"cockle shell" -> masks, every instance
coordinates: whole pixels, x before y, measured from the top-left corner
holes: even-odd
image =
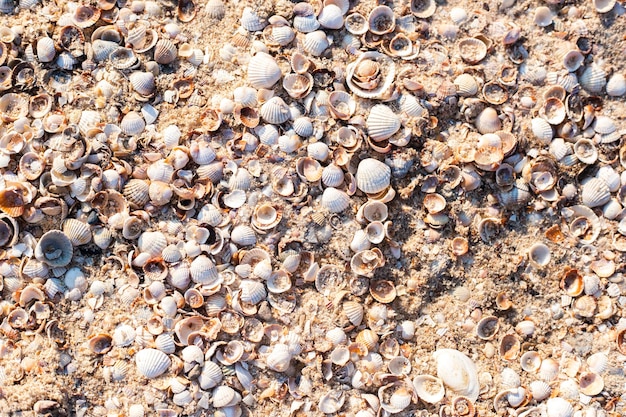
[[[430,17],[435,13],[436,7],[436,2],[433,0],[410,0],[410,9],[412,13],[417,17],[423,19]]]
[[[478,91],[478,84],[476,80],[471,74],[463,73],[455,78],[454,83],[457,89],[457,93],[461,96],[468,97],[476,95]]]
[[[570,403],[566,400],[562,398],[558,397],[554,397],[547,400],[546,405],[546,409],[547,417],[571,417],[574,413],[574,409]]]
[[[433,354],[437,364],[437,375],[449,389],[457,395],[462,395],[467,397],[472,401],[476,401],[478,397],[480,389],[476,367],[473,361],[464,354],[454,349],[438,349]]]
[[[581,196],[583,204],[588,207],[591,208],[597,207],[603,205],[609,201],[611,197],[610,190],[605,181],[597,178],[590,178],[583,183],[582,188]]]
[[[130,74],[129,80],[135,91],[141,95],[146,96],[151,96],[155,89],[155,80],[154,75],[150,72],[143,72],[137,71]]]
[[[318,30],[305,34],[302,43],[302,47],[305,51],[314,56],[319,56],[331,45],[324,31]]]
[[[485,134],[497,132],[501,129],[501,122],[495,109],[491,107],[487,107],[481,111],[481,112],[476,118],[475,123],[476,127],[481,134]]]
[[[373,141],[378,142],[389,138],[395,134],[401,127],[401,121],[398,115],[388,106],[381,104],[377,104],[371,109],[366,122],[366,126],[368,130],[368,134]]]
[[[381,5],[374,8],[370,13],[368,17],[368,23],[369,31],[376,35],[382,35],[391,32],[395,29],[396,22],[395,21],[395,14],[391,8],[385,5]]]
[[[172,63],[176,59],[178,54],[177,49],[173,42],[168,39],[160,39],[156,44],[154,50],[154,59],[157,63],[165,65]]]
[[[337,189],[333,187],[327,187],[322,195],[321,201],[321,205],[333,213],[339,213],[347,209],[350,205],[351,200],[349,196],[343,191]]]
[[[356,178],[358,188],[362,191],[369,194],[375,194],[384,190],[389,186],[391,177],[391,169],[384,163],[372,158],[361,160],[357,169]]]
[[[53,267],[61,267],[70,263],[73,255],[73,246],[71,241],[62,231],[56,230],[50,230],[43,235],[38,241],[34,251],[34,255],[39,261],[44,262]]]
[[[337,5],[333,4],[329,4],[324,6],[317,18],[322,27],[330,29],[341,29],[343,25],[343,14],[341,9]]]
[[[287,345],[283,344],[276,344],[273,348],[271,353],[266,357],[266,363],[270,369],[279,372],[285,372],[289,367],[292,356]]]
[[[580,77],[579,81],[582,87],[586,90],[591,93],[599,93],[605,87],[606,83],[606,72],[594,63],[592,65],[586,68]]]
[[[254,88],[264,88],[269,89],[281,78],[282,74],[280,68],[272,56],[263,52],[259,52],[252,57],[248,63],[248,68],[247,70],[248,80]]]
[[[290,116],[289,108],[282,98],[276,96],[265,102],[261,107],[260,111],[260,115],[265,122],[276,125],[281,124],[289,120]]]
[[[487,53],[487,46],[481,39],[475,38],[465,38],[459,41],[458,44],[459,52],[462,59],[466,62],[471,64],[475,64],[479,62],[484,59]]]
[[[202,371],[198,377],[198,382],[203,390],[211,389],[215,387],[222,381],[223,377],[223,373],[219,365],[214,362],[210,361],[205,361],[202,368]]]
[[[257,15],[259,14],[250,7],[245,7],[242,13],[240,21],[242,27],[248,31],[251,32],[261,31],[267,25],[268,21],[264,17]]]
[[[608,95],[614,97],[618,97],[623,96],[626,92],[626,78],[623,74],[619,73],[614,73],[609,79],[606,85],[606,91]]]
[[[44,63],[51,62],[55,58],[56,52],[54,42],[51,37],[44,36],[38,40],[36,50],[37,48],[37,56],[40,62]]]
[[[293,27],[298,31],[304,33],[309,33],[317,30],[321,26],[315,15],[311,14],[305,15],[299,15],[295,14],[293,21]]]
[[[413,380],[413,385],[418,398],[423,401],[431,404],[435,404],[441,401],[445,395],[445,390],[443,382],[440,379],[430,375],[418,375]]]
[[[90,242],[92,237],[90,228],[88,224],[81,221],[77,219],[66,219],[63,223],[63,231],[70,240],[74,246],[84,245]]]
[[[170,358],[164,353],[155,349],[149,348],[140,350],[135,356],[135,360],[138,372],[145,377],[150,379],[158,377],[167,371],[171,364]]]
[[[256,244],[256,235],[254,231],[251,227],[244,225],[238,225],[232,230],[231,235],[231,241],[236,244],[240,246],[248,246]]]
[[[395,63],[387,56],[375,51],[368,51],[359,55],[356,61],[349,64],[346,68],[346,82],[351,91],[358,96],[364,98],[377,99],[382,98],[388,95],[393,83],[395,76]],[[367,88],[356,76],[364,64],[368,64],[373,63],[378,68],[375,83],[367,83]]]

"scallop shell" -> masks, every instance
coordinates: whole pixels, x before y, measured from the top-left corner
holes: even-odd
[[[467,397],[472,401],[476,401],[480,390],[480,386],[475,364],[470,358],[457,350],[451,349],[438,349],[433,354],[437,364],[437,375],[449,389],[457,395],[462,395]]]
[[[45,63],[52,62],[56,54],[56,50],[55,47],[54,42],[51,37],[44,36],[37,41],[36,49],[37,51],[37,57],[40,62]]]
[[[177,48],[171,40],[167,39],[161,39],[157,41],[154,50],[154,59],[157,63],[165,65],[172,63],[177,58],[178,54]]]
[[[328,40],[324,31],[318,30],[306,34],[302,41],[302,47],[305,51],[314,56],[320,56],[330,45]]]
[[[391,169],[384,163],[372,158],[361,160],[357,169],[356,178],[358,188],[362,191],[368,194],[375,194],[384,190],[389,187],[391,176]]]
[[[300,136],[304,138],[311,136],[314,132],[314,128],[311,119],[307,117],[302,116],[295,119],[292,126],[295,132]]]
[[[90,242],[92,237],[90,227],[89,225],[79,220],[75,219],[66,219],[63,223],[63,231],[70,240],[74,246],[84,245]]]
[[[163,249],[167,246],[167,242],[166,238],[164,234],[160,232],[145,232],[139,237],[138,244],[139,248],[142,253],[147,253],[151,257],[159,257]]]
[[[541,401],[549,397],[551,392],[551,389],[550,385],[543,381],[534,381],[529,384],[529,388],[533,398],[537,401]]]
[[[536,139],[537,139],[544,144],[549,144],[553,137],[554,137],[554,133],[551,125],[545,119],[541,118],[533,118],[531,121],[531,128],[532,132]]]
[[[454,83],[457,89],[457,94],[464,97],[468,97],[476,95],[478,91],[479,86],[476,80],[471,74],[463,73],[455,78]]]
[[[143,96],[148,96],[152,95],[155,89],[155,79],[154,75],[150,72],[143,72],[137,71],[130,74],[129,79],[130,82],[136,92]]]
[[[592,125],[595,132],[599,133],[604,135],[613,133],[617,130],[616,126],[613,120],[606,116],[598,115],[594,120]]]
[[[138,135],[144,131],[146,125],[144,120],[138,112],[132,111],[125,115],[120,123],[120,127],[123,133],[127,135],[132,136]]]
[[[140,374],[147,378],[152,379],[161,375],[167,371],[171,364],[170,358],[164,353],[155,349],[149,348],[140,350],[135,356],[136,367]]]
[[[252,57],[248,63],[247,74],[248,80],[254,88],[264,88],[269,89],[281,78],[282,74],[278,65],[272,56],[263,52],[259,52]]]
[[[260,112],[260,116],[268,123],[276,125],[281,124],[287,121],[290,117],[290,113],[289,108],[282,98],[276,96],[265,102],[261,107]]]
[[[293,23],[293,28],[302,33],[310,33],[317,30],[321,26],[317,19],[315,15],[311,14],[309,15],[298,15],[294,16]]]
[[[332,213],[339,213],[347,209],[350,205],[351,200],[349,196],[343,191],[337,189],[333,187],[329,187],[324,190],[321,200],[321,205],[327,209]]]
[[[606,72],[596,65],[592,64],[591,66],[587,67],[579,78],[579,82],[584,89],[591,93],[598,93],[602,91],[606,84]]]
[[[389,138],[395,134],[401,127],[401,121],[399,117],[392,109],[385,105],[381,104],[377,104],[371,109],[366,122],[366,126],[368,130],[368,135],[373,141],[378,142]]]
[[[250,7],[245,7],[242,13],[240,21],[242,27],[248,31],[253,32],[260,31],[264,29],[268,22],[264,17],[260,16]]]
[[[339,187],[344,181],[344,175],[343,171],[340,167],[333,163],[331,163],[323,169],[322,174],[322,183],[328,187]]]
[[[271,369],[278,372],[285,372],[289,367],[292,356],[287,345],[281,344],[276,344],[272,350],[272,352],[267,356],[266,361],[267,366]]]
[[[213,286],[218,284],[221,280],[220,276],[213,262],[205,255],[200,255],[193,260],[190,266],[190,275],[193,282],[208,286]]]
[[[210,389],[215,387],[222,381],[223,377],[223,373],[219,365],[214,362],[210,361],[205,361],[202,368],[202,371],[198,377],[198,382],[201,388],[204,390]]]
[[[597,207],[606,204],[611,198],[610,191],[605,181],[597,178],[590,178],[583,183],[582,188],[581,196],[583,204],[588,207],[591,208]]]
[[[62,232],[58,230],[50,230],[41,237],[37,243],[34,252],[35,258],[53,267],[62,267],[67,265],[71,262],[73,254],[73,246],[71,240]]]
[[[222,0],[209,0],[205,7],[207,16],[212,19],[221,20],[225,15],[226,9],[225,11],[225,6]]]
[[[620,97],[626,94],[626,77],[622,74],[618,73],[614,73],[609,79],[606,85],[606,91],[609,96],[616,97]]]
[[[286,25],[270,25],[265,28],[263,32],[263,36],[267,44],[270,45],[285,46],[292,42],[295,37],[294,30],[290,27]]]
[[[322,27],[330,29],[341,29],[343,26],[343,14],[341,9],[337,5],[333,4],[329,4],[324,6],[317,18],[318,21]]]
[[[241,290],[241,300],[247,303],[256,304],[266,299],[267,293],[264,286],[262,282],[251,280],[242,280],[239,287]]]
[[[608,361],[608,357],[606,353],[600,352],[591,355],[587,358],[586,362],[588,367],[590,371],[595,373],[599,375],[603,373],[607,370],[609,365]]]
[[[574,409],[570,403],[566,400],[562,398],[558,397],[554,397],[547,400],[546,405],[546,409],[547,417],[572,417],[574,413]]]
[[[239,225],[234,228],[231,233],[231,241],[236,244],[240,246],[248,246],[256,244],[256,235],[254,231],[251,227],[244,225]]]
[[[358,302],[352,301],[347,301],[343,303],[343,311],[346,316],[351,323],[356,326],[360,325],[363,319],[364,313],[364,309],[362,305]]]

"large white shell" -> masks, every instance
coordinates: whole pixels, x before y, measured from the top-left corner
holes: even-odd
[[[260,112],[260,116],[268,123],[277,125],[285,122],[290,119],[290,115],[289,108],[282,98],[276,96],[265,102],[261,107]]]
[[[549,144],[553,137],[554,133],[552,127],[545,119],[537,117],[531,120],[531,129],[535,137],[540,141],[545,144]]]
[[[266,19],[260,16],[250,7],[246,7],[243,11],[240,21],[242,27],[248,31],[251,32],[261,31],[268,23]]]
[[[337,5],[333,4],[327,4],[322,10],[317,18],[320,24],[324,27],[330,29],[340,29],[343,25],[343,14],[341,9]]]
[[[213,399],[213,407],[218,408],[230,407],[238,404],[241,400],[241,395],[231,387],[223,385],[214,388],[212,393]]]
[[[154,92],[155,88],[155,79],[154,75],[150,72],[143,72],[137,71],[130,74],[129,80],[135,91],[141,95],[145,96],[149,96]]]
[[[40,62],[44,63],[51,62],[54,58],[56,52],[53,39],[47,36],[44,36],[38,40],[36,48],[37,52],[37,56]]]
[[[135,360],[137,368],[140,374],[150,379],[155,378],[167,371],[171,364],[170,358],[164,353],[156,349],[149,348],[147,349],[143,349],[135,355]]]
[[[419,399],[430,404],[435,404],[439,402],[444,398],[445,390],[443,383],[440,379],[430,375],[418,375],[413,380],[413,385]]]
[[[366,122],[366,126],[368,130],[368,134],[373,141],[378,142],[389,138],[399,130],[401,126],[401,121],[399,116],[388,106],[381,104],[377,104],[371,109]]]
[[[464,354],[457,350],[453,349],[439,349],[432,354],[435,359],[437,364],[437,375],[450,390],[456,394],[468,397],[473,403],[477,400],[480,389],[476,367],[473,361]]]
[[[358,188],[362,191],[369,194],[374,194],[384,190],[390,185],[391,169],[384,163],[372,158],[361,160],[357,169],[356,178]]]
[[[270,369],[278,372],[282,372],[286,371],[289,367],[292,356],[287,345],[283,344],[276,344],[273,349],[271,353],[266,357],[266,363]]]
[[[603,205],[610,200],[611,196],[609,188],[605,181],[597,178],[590,178],[583,183],[581,195],[582,201],[585,206],[592,208]]]
[[[162,251],[167,245],[167,241],[164,234],[160,232],[144,232],[139,238],[138,242],[139,248],[142,253],[148,253],[151,257],[155,257],[160,255]]]
[[[342,212],[348,208],[350,204],[350,197],[343,191],[337,189],[333,187],[329,187],[325,189],[321,199],[321,204],[331,212],[336,213]]]
[[[248,81],[256,88],[264,88],[269,89],[281,78],[282,74],[280,69],[273,57],[266,53],[262,52],[258,52],[255,56],[252,57],[248,63],[247,76],[248,74]]]

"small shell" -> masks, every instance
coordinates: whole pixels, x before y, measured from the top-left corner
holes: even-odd
[[[343,311],[346,316],[351,323],[356,326],[360,325],[363,319],[364,309],[361,303],[353,301],[347,301],[343,303]]]
[[[598,158],[598,151],[593,141],[585,138],[581,138],[574,144],[573,149],[574,153],[579,160],[584,163],[590,165],[594,164]]]
[[[476,333],[479,338],[485,340],[490,340],[494,338],[499,328],[499,321],[497,317],[493,316],[488,316],[481,319],[478,323],[476,329]]]
[[[424,198],[423,204],[427,211],[431,214],[437,214],[445,209],[447,203],[445,199],[442,195],[435,193],[427,194]]]
[[[401,121],[399,117],[392,109],[385,105],[381,104],[377,104],[371,109],[366,122],[366,126],[368,130],[368,135],[373,141],[378,142],[389,138],[395,134],[401,127]]]
[[[597,395],[602,391],[604,387],[604,383],[603,378],[599,375],[595,373],[591,372],[586,372],[581,374],[579,382],[580,386],[580,392],[585,395],[589,396],[593,396]]]
[[[535,9],[534,18],[534,22],[537,26],[542,27],[546,27],[552,24],[553,18],[552,12],[548,7],[544,6],[540,6]]]
[[[101,12],[100,8],[95,7],[88,5],[79,5],[75,10],[72,16],[72,20],[76,26],[83,29],[89,27],[93,26],[100,18]]]
[[[238,404],[241,400],[241,395],[231,387],[224,385],[215,387],[212,392],[213,404],[214,408],[221,408],[232,407]]]
[[[244,225],[238,225],[232,230],[231,235],[231,241],[236,244],[240,246],[248,246],[256,244],[256,235],[254,231],[251,227]]]
[[[552,125],[557,125],[561,123],[565,120],[566,112],[565,106],[561,100],[555,97],[550,97],[545,101],[540,110],[540,113],[545,120]]]
[[[250,32],[254,32],[263,30],[267,24],[267,20],[263,17],[258,15],[253,9],[249,7],[245,7],[240,20],[241,26],[245,29]]]
[[[156,44],[154,50],[154,59],[157,63],[165,65],[172,63],[177,58],[178,52],[176,47],[173,42],[168,39],[160,39]]]
[[[272,352],[267,356],[266,361],[267,366],[271,369],[278,372],[285,372],[289,367],[292,356],[287,345],[281,344],[276,344],[272,350]]]
[[[308,73],[302,74],[289,74],[284,77],[282,83],[283,87],[290,97],[297,99],[302,98],[306,96],[310,93],[312,89],[314,84],[312,75]]]
[[[343,14],[341,9],[337,5],[333,4],[326,4],[323,8],[317,18],[318,21],[322,27],[330,29],[341,29],[343,26]]]
[[[493,133],[501,130],[502,126],[501,122],[495,109],[491,107],[487,107],[481,111],[481,113],[476,117],[475,124],[476,128],[478,129],[479,133],[483,134]]]
[[[281,78],[282,74],[280,68],[272,56],[263,52],[259,52],[252,57],[248,63],[247,74],[248,80],[255,89],[264,88],[269,89]]]
[[[614,73],[609,79],[606,85],[606,91],[609,96],[616,97],[620,97],[626,94],[626,77],[622,74],[618,73]]]
[[[606,84],[606,72],[596,65],[592,63],[592,65],[586,68],[580,77],[579,81],[582,87],[586,90],[591,93],[600,93]]]
[[[421,19],[425,19],[430,17],[435,14],[436,8],[436,2],[433,0],[410,0],[410,9],[413,15]]]
[[[574,413],[574,409],[570,403],[566,400],[562,398],[558,397],[547,399],[546,406],[547,417],[571,417]]]
[[[346,82],[350,90],[358,96],[363,98],[378,99],[389,96],[392,85],[395,78],[395,64],[391,58],[384,54],[374,51],[368,51],[359,55],[355,62],[347,65],[346,72]]]
[[[530,391],[533,397],[537,401],[541,401],[549,397],[551,392],[551,388],[550,385],[543,381],[532,381],[529,386]]]
[[[104,354],[111,350],[112,346],[112,337],[107,334],[97,334],[89,339],[87,343],[89,348],[93,353],[98,354]]]
[[[610,134],[616,131],[617,127],[612,119],[606,116],[598,115],[594,120],[592,125],[595,132],[605,135]]]
[[[466,62],[470,64],[476,64],[486,57],[487,51],[487,46],[481,39],[475,38],[464,38],[458,42],[459,53],[462,59]]]
[[[43,235],[38,241],[34,251],[34,255],[39,261],[44,262],[53,267],[61,267],[70,263],[73,255],[73,245],[69,238],[62,232],[58,230],[50,230]]]
[[[346,397],[343,390],[331,390],[320,398],[318,408],[322,413],[329,414],[335,414],[341,409],[344,404]]]
[[[305,51],[314,56],[320,56],[330,45],[328,40],[324,31],[318,30],[306,34],[302,41],[302,46]]]
[[[520,359],[521,368],[525,371],[534,373],[539,370],[541,363],[542,359],[538,352],[534,351],[528,351],[523,354]]]
[[[370,13],[368,17],[368,26],[370,32],[376,35],[383,35],[392,32],[395,28],[395,15],[393,11],[389,6],[381,5],[374,8]]]
[[[369,194],[375,194],[381,192],[389,187],[391,176],[391,169],[384,163],[372,158],[368,158],[361,161],[359,164],[356,175],[357,185],[360,190]]]
[[[198,377],[198,382],[200,386],[203,390],[207,390],[215,387],[222,381],[223,377],[223,373],[219,365],[214,362],[210,361],[205,361],[202,368],[202,371]]]
[[[260,112],[260,116],[268,123],[276,125],[281,124],[289,120],[290,116],[289,108],[287,105],[280,97],[276,96],[265,102],[261,107]]]
[[[403,410],[411,403],[413,392],[413,388],[408,383],[401,381],[397,381],[379,388],[378,393],[381,408],[386,411],[392,414],[401,412]]]
[[[593,0],[592,2],[597,12],[602,14],[610,12],[614,7],[616,3],[616,0]]]
[[[606,353],[600,352],[591,355],[587,358],[586,362],[588,367],[590,371],[597,374],[601,374],[605,372],[608,368],[608,357]]]
[[[549,248],[545,244],[541,243],[535,243],[529,248],[528,252],[529,258],[532,264],[537,267],[540,268],[547,266],[549,264],[551,257],[551,253]]]
[[[164,353],[155,349],[149,348],[140,350],[135,356],[135,360],[138,372],[145,377],[150,379],[155,378],[167,371],[171,364],[170,358]]]
[[[591,208],[597,207],[606,204],[611,198],[611,193],[605,181],[597,178],[590,178],[583,183],[582,188],[581,196],[583,204],[588,207]]]
[[[345,18],[344,22],[344,26],[346,30],[354,35],[362,35],[366,33],[369,28],[367,19],[361,14],[356,12],[350,14]]]
[[[375,300],[381,303],[387,304],[392,302],[397,296],[397,292],[394,284],[390,281],[384,280],[373,282],[370,285],[370,293]]]
[[[541,379],[547,382],[554,381],[557,377],[559,373],[559,364],[553,358],[548,358],[543,360],[539,369],[538,374]]]
[[[150,72],[143,72],[137,71],[130,74],[129,79],[130,82],[136,92],[143,96],[148,96],[152,95],[155,89],[155,80],[154,75]]]
[[[499,354],[504,360],[511,361],[517,358],[521,349],[521,344],[517,334],[511,333],[502,337],[499,346]]]
[[[289,290],[292,286],[291,279],[288,273],[282,270],[278,270],[273,272],[267,280],[266,283],[269,292],[277,294],[283,293]]]
[[[290,26],[284,25],[269,25],[264,29],[263,34],[266,43],[269,45],[285,46],[292,42],[295,37],[294,30]]]
[[[571,72],[575,72],[581,66],[585,59],[583,54],[578,50],[570,50],[564,55],[563,60],[563,64],[566,69]]]
[[[413,380],[413,386],[419,399],[430,404],[435,404],[440,402],[443,398],[445,394],[445,389],[443,383],[440,379],[430,375],[418,375]]]
[[[454,83],[457,89],[457,94],[464,97],[468,97],[476,95],[478,91],[478,84],[476,80],[471,74],[463,73],[455,78]]]
[[[207,16],[212,19],[221,20],[225,15],[226,9],[225,11],[225,6],[222,0],[209,0],[205,7]]]
[[[37,52],[37,56],[40,62],[45,63],[52,62],[56,54],[56,50],[55,47],[54,42],[51,37],[44,36],[38,40],[36,48]]]
[[[294,16],[293,23],[293,27],[298,31],[304,33],[308,33],[312,32],[316,30],[321,26],[314,14],[310,14],[308,15],[298,15]]]
[[[347,209],[350,205],[351,201],[350,197],[343,191],[337,189],[333,187],[329,187],[324,190],[321,200],[321,205],[327,209],[332,213],[338,213],[342,212]]]
[[[63,231],[70,240],[74,246],[84,245],[90,242],[92,237],[90,227],[88,224],[76,219],[66,219],[63,223]]]
[[[549,144],[554,136],[554,133],[552,127],[549,122],[542,118],[537,118],[531,119],[531,129],[533,134],[541,143],[545,144]]]

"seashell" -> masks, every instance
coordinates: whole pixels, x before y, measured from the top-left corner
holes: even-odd
[[[435,193],[431,193],[433,194],[428,194],[424,197],[423,204],[427,211],[431,214],[436,214],[444,210],[447,204],[445,199],[442,195]]]
[[[354,12],[345,17],[344,26],[348,32],[354,35],[363,35],[369,30],[368,21],[363,15],[357,12]]]
[[[605,135],[610,134],[616,131],[616,126],[613,120],[607,116],[603,116],[599,115],[594,120],[592,125],[595,132]]]
[[[292,42],[295,37],[295,32],[289,25],[272,25],[266,26],[263,32],[263,36],[266,44],[271,45],[281,46],[285,46]]]
[[[361,161],[358,166],[356,176],[357,185],[360,190],[368,194],[375,194],[384,190],[389,187],[391,175],[391,169],[384,163],[372,158],[368,158]]]
[[[208,287],[214,286],[221,283],[223,279],[220,276],[213,262],[205,255],[200,255],[193,260],[189,269],[192,281],[196,283],[204,285]]]
[[[272,370],[279,372],[285,372],[289,367],[292,356],[287,345],[281,343],[274,345],[271,353],[266,357],[266,363],[268,367]]]
[[[531,119],[531,129],[533,134],[541,143],[545,144],[549,144],[554,136],[554,133],[552,127],[549,122],[542,118],[537,118]]]
[[[51,37],[44,36],[38,40],[36,45],[37,55],[38,60],[42,63],[52,62],[56,54],[56,50],[55,47],[54,42]]]
[[[486,57],[487,51],[487,46],[481,39],[475,37],[471,38],[464,38],[458,42],[459,53],[462,59],[466,62],[470,64],[476,64]]]
[[[623,96],[626,92],[626,77],[622,74],[618,73],[614,73],[609,79],[606,85],[606,91],[608,95],[614,97],[618,97]]]
[[[154,75],[150,72],[143,72],[137,71],[129,74],[129,80],[134,90],[138,93],[143,96],[151,96],[155,89],[155,80]]]
[[[341,409],[344,404],[346,395],[345,397],[344,391],[340,390],[331,390],[320,398],[318,405],[318,409],[323,413],[328,414],[332,414],[337,413]]]
[[[87,344],[89,348],[93,353],[98,354],[104,354],[111,350],[112,346],[112,337],[107,334],[98,334],[93,336],[88,340]]]
[[[84,245],[90,242],[92,237],[90,227],[89,225],[79,220],[75,219],[66,219],[63,223],[63,232],[69,239],[74,246]]]
[[[505,103],[508,99],[508,93],[506,89],[496,81],[490,81],[484,84],[482,91],[483,96],[486,101],[491,104],[501,104]]]
[[[29,101],[25,95],[14,93],[5,93],[0,99],[0,119],[5,122],[13,122],[27,115],[29,110]]]
[[[596,65],[592,63],[592,65],[586,68],[583,72],[579,78],[580,85],[586,90],[591,93],[598,93],[602,91],[606,84],[606,72]]]
[[[455,349],[438,349],[433,353],[437,366],[437,375],[450,390],[458,395],[462,395],[468,398],[472,401],[476,401],[480,390],[480,386],[475,364],[469,357]]]
[[[554,397],[546,400],[546,409],[547,417],[570,417],[574,414],[574,410],[571,404],[566,400],[562,398],[558,397]]]
[[[521,344],[519,339],[516,334],[508,334],[503,336],[500,342],[499,347],[499,353],[502,358],[508,361],[516,359],[519,354],[521,348]]]
[[[499,321],[497,317],[493,316],[486,316],[481,319],[478,323],[476,329],[477,336],[481,339],[486,340],[490,340],[494,338],[499,328]]]
[[[267,101],[261,106],[260,113],[261,118],[268,123],[276,125],[281,124],[289,120],[290,116],[289,108],[287,105],[280,97],[276,96]]]
[[[303,37],[302,42],[302,47],[305,51],[313,56],[320,56],[330,45],[330,43],[326,36],[325,32],[320,30],[316,30],[308,33]]]
[[[280,222],[282,218],[282,210],[279,210],[271,204],[267,203],[256,205],[252,218],[252,225],[256,228],[260,230],[269,230],[277,226]]]
[[[543,360],[539,369],[538,375],[543,381],[550,382],[556,379],[558,375],[559,371],[559,365],[553,358],[548,358]]]
[[[72,20],[75,25],[80,28],[83,29],[93,26],[100,18],[101,12],[100,8],[95,7],[88,5],[79,5],[75,10],[72,16]]]
[[[34,254],[37,260],[44,262],[50,266],[55,267],[62,267],[67,265],[71,262],[73,254],[73,248],[72,243],[68,237],[62,232],[58,230],[50,230],[43,235],[39,240],[35,248]]]
[[[223,373],[219,365],[214,362],[208,360],[204,362],[202,367],[202,371],[198,377],[198,382],[203,390],[207,390],[215,387],[222,381],[223,377]]]
[[[530,247],[528,251],[529,259],[534,266],[540,268],[547,266],[549,264],[551,257],[550,249],[546,245],[542,243],[535,243]]]
[[[550,385],[543,381],[532,381],[529,385],[530,392],[533,398],[537,401],[541,401],[549,397],[551,393],[551,389]]]
[[[310,33],[317,30],[321,26],[317,19],[315,15],[311,14],[306,15],[295,15],[293,19],[293,28],[302,33]]]
[[[321,198],[321,205],[332,213],[339,213],[347,209],[350,205],[351,200],[349,196],[343,191],[337,189],[333,187],[327,187],[324,191]]]
[[[264,29],[268,22],[265,18],[261,16],[250,7],[245,7],[242,13],[240,20],[241,27],[245,29],[250,32],[255,32],[260,31]]]
[[[392,32],[395,28],[395,15],[393,11],[389,6],[381,5],[376,7],[369,13],[368,18],[368,26],[370,32],[376,35],[383,35]]]
[[[206,14],[209,18],[219,20],[223,19],[226,13],[225,6],[222,0],[209,0],[205,6]]]
[[[139,237],[138,244],[139,250],[143,253],[147,253],[151,257],[156,257],[160,256],[162,251],[167,245],[167,241],[164,234],[160,232],[145,232]]]
[[[231,238],[231,241],[239,246],[250,246],[256,244],[256,235],[254,231],[251,227],[244,225],[238,225],[232,230],[230,238]]]
[[[553,125],[557,125],[561,123],[565,120],[566,113],[565,106],[561,100],[555,97],[550,97],[545,101],[540,110],[541,116],[546,119],[547,122]]]
[[[604,383],[603,378],[599,375],[595,373],[591,372],[586,372],[581,374],[579,382],[580,388],[580,392],[585,395],[592,396],[598,395],[602,391],[604,387]]]
[[[499,131],[502,127],[501,122],[495,109],[491,107],[487,107],[481,111],[481,112],[476,118],[475,125],[478,130],[482,135]]]
[[[359,303],[354,301],[345,301],[342,306],[344,313],[350,322],[351,323],[356,326],[359,326],[363,320],[364,310],[363,306]]]
[[[268,291],[271,293],[279,294],[288,291],[292,286],[291,279],[289,275],[286,271],[279,270],[273,272],[267,280],[266,283]]]
[[[194,0],[179,0],[177,3],[177,15],[178,19],[182,22],[190,22],[195,17],[197,12],[196,9],[196,4]]]
[[[430,375],[418,375],[412,381],[415,392],[420,400],[430,404],[436,404],[443,400],[445,394],[445,390],[443,382],[440,379]]]
[[[378,396],[381,408],[390,413],[399,413],[410,405],[413,394],[413,388],[408,383],[401,381],[397,381],[380,387],[378,391]]]
[[[578,50],[569,50],[563,57],[563,64],[566,69],[571,72],[575,72],[583,63],[585,58],[583,54]]]
[[[281,71],[273,57],[263,52],[259,52],[249,60],[247,70],[248,80],[254,88],[270,88],[280,79],[282,75]]]
[[[93,53],[93,60],[96,62],[102,62],[110,58],[108,57],[120,47],[117,42],[99,39],[95,39],[91,45]]]
[[[591,355],[587,358],[586,362],[588,367],[590,371],[599,375],[605,372],[608,368],[608,357],[606,353],[600,352]]]
[[[582,162],[586,164],[592,165],[597,161],[598,157],[598,152],[594,142],[588,139],[581,138],[574,144],[573,149],[574,153],[578,159]]]
[[[147,378],[152,379],[161,375],[167,371],[171,364],[171,360],[166,354],[158,350],[150,348],[139,350],[135,356],[135,363],[140,374]]]
[[[535,9],[534,18],[533,20],[536,25],[540,27],[546,27],[552,24],[553,20],[553,16],[551,11],[548,7],[544,6],[540,6]]]
[[[597,178],[589,178],[583,182],[581,194],[582,203],[589,208],[594,208],[606,204],[611,198],[610,191],[605,181]]]
[[[322,9],[320,13],[317,18],[318,21],[322,27],[330,29],[341,29],[343,26],[343,14],[341,9],[337,5],[333,4],[326,4]]]
[[[602,14],[610,12],[614,7],[617,1],[613,0],[593,0],[592,2],[597,12]]]
[[[308,95],[311,91],[313,87],[313,79],[312,75],[308,73],[302,74],[289,74],[284,77],[282,83],[283,87],[290,97],[297,99],[303,98]]]
[[[335,164],[331,163],[322,170],[322,175],[321,177],[322,183],[328,187],[338,187],[343,184],[344,180],[344,174],[342,169]]]
[[[373,282],[370,285],[370,293],[375,300],[379,302],[385,304],[390,303],[397,297],[397,292],[394,284],[390,281],[384,280]]]
[[[368,51],[359,55],[357,59],[346,67],[346,82],[350,90],[358,96],[363,98],[378,99],[386,97],[390,95],[390,91],[395,77],[395,65],[392,59],[385,55],[375,51]]]
[[[454,86],[455,84],[457,90],[457,94],[464,97],[468,97],[476,95],[478,92],[478,84],[476,80],[471,74],[463,73],[456,77],[454,81]]]
[[[401,126],[401,121],[398,115],[393,112],[388,106],[381,104],[377,104],[371,108],[370,112],[366,121],[366,126],[368,130],[368,135],[373,141],[378,142],[389,138],[399,130]]]
[[[128,346],[133,343],[136,337],[136,333],[134,328],[127,324],[119,324],[115,329],[113,333],[112,339],[113,345],[123,347]]]
[[[436,8],[436,2],[433,0],[410,0],[410,9],[412,14],[421,19],[425,19],[430,17],[435,14]]]
[[[169,64],[176,60],[178,53],[177,48],[171,40],[167,39],[161,39],[157,41],[154,50],[154,59],[157,63],[165,65]]]
[[[241,294],[241,300],[254,305],[265,299],[267,297],[267,293],[265,287],[262,283],[258,281],[248,280],[242,280],[240,284]]]

